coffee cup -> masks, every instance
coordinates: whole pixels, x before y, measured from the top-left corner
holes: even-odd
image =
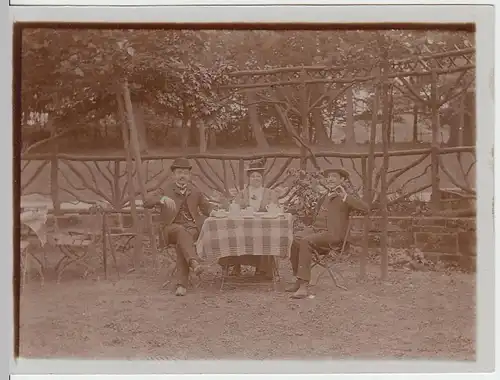
[[[269,213],[274,215],[280,213],[281,210],[279,206],[273,203],[266,206],[266,209]]]

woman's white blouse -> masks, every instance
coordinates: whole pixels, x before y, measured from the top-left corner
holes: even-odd
[[[264,188],[262,187],[256,189],[251,187],[248,188],[249,192],[249,204],[255,211],[259,210],[262,201]]]

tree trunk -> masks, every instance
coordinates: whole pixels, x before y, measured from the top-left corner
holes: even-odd
[[[123,87],[124,95],[125,110],[128,115],[130,136],[129,145],[133,154],[136,166],[136,170],[137,180],[139,187],[143,204],[145,204],[147,199],[147,192],[146,187],[147,173],[144,172],[138,142],[137,130],[133,116],[132,105],[128,85],[126,81]],[[153,226],[151,215],[148,209],[144,209],[144,215],[146,222],[146,226],[149,234],[151,251],[155,268],[157,268],[157,256],[156,235]]]
[[[413,135],[412,142],[415,144],[419,143],[418,142],[418,105],[415,103],[413,107]]]
[[[181,140],[180,142],[181,148],[185,149],[189,147],[190,139],[190,121],[189,116],[184,116],[180,133]]]
[[[205,124],[202,120],[197,123],[198,124],[199,134],[199,143],[200,153],[203,153],[207,151],[207,138]],[[196,121],[192,120],[192,124]]]
[[[211,149],[215,149],[217,146],[217,136],[215,130],[214,131],[211,127],[208,132],[208,148]]]
[[[59,141],[56,139],[52,141],[51,147],[52,145],[53,157],[51,158],[50,169],[50,186],[51,196],[55,214],[58,215],[60,212],[59,185],[58,180],[59,162],[57,157],[59,149]],[[51,138],[57,134],[57,128],[55,123],[51,122],[50,126]]]
[[[332,142],[328,136],[326,128],[324,124],[323,117],[321,113],[321,108],[317,107],[311,110],[314,132],[315,132],[315,142],[319,145],[330,145]],[[316,91],[313,98],[319,98],[322,94],[323,90],[322,86],[314,87]]]
[[[389,88],[388,79],[389,67],[387,46],[383,38],[381,36],[382,48],[382,133],[383,159],[383,164],[381,172],[381,183],[380,204],[383,230],[380,238],[381,246],[381,278],[383,281],[387,279],[388,275],[388,207],[387,192],[388,188],[387,181],[387,173],[389,169],[389,156],[388,152],[390,132],[390,121]]]
[[[250,128],[250,122],[249,118],[240,123],[241,127],[239,128],[240,134],[240,138],[242,142],[246,142],[249,140]]]
[[[189,123],[189,141],[188,145],[194,145],[198,146],[201,144],[200,135],[200,131],[198,130],[198,126],[197,121],[195,118],[191,117]]]
[[[141,222],[137,211],[136,202],[136,194],[133,173],[133,169],[134,165],[132,159],[130,144],[129,129],[126,122],[126,113],[124,103],[121,94],[117,94],[118,113],[124,147],[126,155],[127,169],[127,189],[129,200],[135,235],[134,242],[134,251],[132,261],[132,265],[135,270],[143,265],[143,235],[141,227]]]
[[[373,200],[373,172],[375,168],[375,158],[374,153],[375,149],[379,107],[380,85],[378,79],[375,84],[372,111],[372,118],[370,127],[369,146],[368,156],[366,162],[366,170],[364,176],[364,183],[363,194],[365,202],[370,206],[369,211],[365,214],[364,223],[363,252],[360,258],[360,278],[365,278],[366,276],[367,267],[369,252],[369,233],[371,221],[371,212]],[[376,75],[380,78],[380,73]]]
[[[439,97],[437,85],[438,75],[436,71],[432,71],[431,96],[432,127],[431,159],[431,178],[432,184],[431,205],[433,210],[436,211],[440,209],[440,189],[439,166],[439,150],[440,146],[439,139]]]
[[[464,132],[466,117],[466,100],[465,95],[464,93],[462,97],[461,95],[460,110],[460,114],[458,126],[457,142],[456,146],[463,146],[464,144]]]
[[[259,121],[256,100],[256,96],[254,91],[247,91],[248,107],[249,120],[257,146],[260,149],[265,149],[270,148],[266,138]]]
[[[278,104],[274,105],[278,116],[282,123],[289,137],[292,138],[293,142],[300,148],[303,146],[295,139],[292,137],[296,134],[293,126],[290,122],[286,114],[285,113]]]
[[[394,87],[390,86],[388,98],[389,102],[388,118],[387,135],[388,133],[387,139],[389,146],[391,146],[391,142],[395,142],[394,123],[394,105],[393,88]]]
[[[472,91],[467,91],[465,95],[464,103],[464,116],[463,139],[463,144],[467,146],[472,146],[476,145],[476,106],[475,93]]]
[[[190,115],[189,110],[186,103],[184,101],[183,106],[183,114],[182,121],[180,129],[180,147],[183,149],[189,148],[188,147],[190,143],[190,136],[191,132],[190,127]]]
[[[300,106],[301,118],[301,125],[300,136],[304,144],[308,144],[310,142],[309,127],[309,100],[306,81],[307,79],[307,73],[303,70],[301,74],[302,84],[300,90],[301,108]],[[307,152],[305,147],[301,145],[300,151],[301,153],[300,166],[301,170],[307,170]]]
[[[355,134],[354,127],[354,117],[353,96],[352,87],[349,87],[346,91],[346,118],[345,141],[345,146],[355,146],[356,144]]]
[[[144,114],[142,106],[138,103],[133,103],[132,109],[133,109],[136,124],[140,150],[141,154],[147,154],[148,150],[148,147],[146,133],[146,128],[144,122]]]

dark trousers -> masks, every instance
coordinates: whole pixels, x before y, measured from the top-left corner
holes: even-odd
[[[333,245],[339,244],[339,242],[327,232],[320,232],[314,233],[310,232],[306,232],[302,234],[295,236],[292,245],[290,259],[294,276],[301,280],[309,282],[311,279],[311,270],[313,251],[316,249],[327,249]]]
[[[189,226],[188,227],[178,224],[172,224],[164,227],[164,234],[169,244],[175,244],[177,255],[176,261],[177,275],[177,285],[187,287],[188,283],[190,264],[192,260],[199,260],[195,250],[194,243],[198,236],[198,228]]]

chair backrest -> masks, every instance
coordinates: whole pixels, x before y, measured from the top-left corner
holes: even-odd
[[[93,206],[88,209],[88,212],[75,211],[65,212],[59,215],[53,215],[54,221],[53,229],[56,234],[68,234],[72,235],[77,234],[85,235],[92,240],[95,240],[102,232],[103,210],[98,206]]]

